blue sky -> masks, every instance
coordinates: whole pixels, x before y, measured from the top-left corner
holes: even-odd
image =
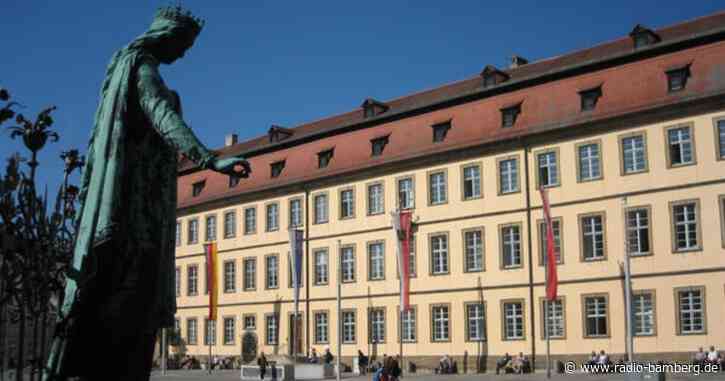
[[[241,140],[264,134],[271,124],[293,126],[354,109],[367,97],[386,100],[476,75],[487,63],[505,68],[511,55],[518,54],[533,61],[558,55],[625,36],[637,22],[655,28],[720,11],[717,1],[538,1],[497,2],[481,1],[221,1],[184,0],[182,4],[207,22],[193,49],[181,61],[161,69],[168,86],[180,92],[186,120],[205,144],[212,147],[222,146],[225,133],[237,133]],[[0,87],[8,88],[17,100],[27,106],[22,112],[33,115],[47,104],[57,105],[55,129],[61,134],[61,141],[49,144],[40,157],[40,182],[49,184],[52,193],[57,186],[62,169],[58,155],[62,149],[78,148],[85,152],[105,68],[113,52],[143,32],[149,24],[156,9],[170,2],[153,0],[97,1],[4,0],[0,6],[0,34],[2,38],[0,65]],[[17,151],[25,154],[19,141],[11,141],[4,127],[0,135],[0,161]]]

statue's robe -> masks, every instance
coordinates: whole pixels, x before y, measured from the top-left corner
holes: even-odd
[[[92,377],[112,365],[110,373],[131,372],[118,379],[134,379],[136,372],[147,377],[153,350],[153,342],[159,327],[172,327],[176,310],[174,256],[177,189],[177,160],[179,152],[203,167],[208,167],[214,155],[203,146],[182,119],[178,96],[167,88],[159,74],[157,59],[142,52],[133,52],[119,58],[121,74],[110,73],[111,81],[105,84],[83,174],[78,237],[74,254],[74,266],[84,274],[91,274],[86,291],[80,284],[81,294],[74,294],[79,282],[72,279],[68,281],[63,311],[71,311],[72,295],[81,295],[80,309],[62,356],[61,374]]]

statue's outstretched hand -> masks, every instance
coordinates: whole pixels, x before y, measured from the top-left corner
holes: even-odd
[[[240,157],[228,157],[230,158],[217,159],[213,162],[212,169],[218,172],[232,176],[243,178],[247,178],[251,172],[251,166],[244,158]]]

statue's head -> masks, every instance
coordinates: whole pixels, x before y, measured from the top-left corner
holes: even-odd
[[[153,56],[163,63],[169,64],[182,57],[187,50],[192,46],[203,26],[203,21],[192,16],[190,12],[183,9],[179,6],[162,8],[158,10],[152,23],[148,30],[133,42],[131,43],[130,47],[143,48],[150,52]]]

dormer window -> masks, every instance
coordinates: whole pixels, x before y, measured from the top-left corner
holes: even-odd
[[[374,117],[383,113],[389,109],[389,106],[384,103],[371,98],[367,98],[361,106],[363,109],[363,115],[365,119],[369,118]]]
[[[279,177],[283,170],[285,166],[285,160],[275,162],[271,164],[271,177],[274,178]]]
[[[386,134],[386,136],[375,138],[371,140],[372,150],[372,156],[381,156],[385,147],[388,143],[388,137]]]
[[[687,80],[690,75],[690,64],[687,65],[671,69],[666,72],[668,83],[668,92],[674,92],[684,90],[686,86]]]
[[[481,77],[483,78],[483,88],[489,88],[495,86],[501,83],[506,81],[509,77],[509,75],[499,70],[495,67],[491,65],[487,65],[481,73]]]
[[[204,181],[200,181],[192,184],[192,196],[195,197],[199,196],[204,188],[205,186],[205,179]]]
[[[240,177],[236,176],[229,176],[229,188],[233,188],[237,186],[238,185],[240,181]]]
[[[328,166],[333,156],[334,150],[335,149],[327,149],[329,150],[325,150],[318,153],[318,168],[324,168]]]
[[[602,96],[601,86],[597,86],[597,87],[585,90],[579,92],[581,100],[581,111],[588,111],[593,110],[596,106],[598,99]]]
[[[506,128],[514,126],[519,114],[521,113],[521,103],[501,109],[502,119],[502,127]]]
[[[440,142],[444,141],[448,131],[451,127],[451,123],[452,122],[448,121],[447,122],[439,123],[432,126],[433,132],[433,142]]]
[[[284,140],[293,135],[293,130],[276,125],[272,125],[268,131],[269,143],[276,143]]]
[[[656,43],[660,41],[660,37],[654,32],[650,29],[638,23],[629,34],[633,41],[634,48],[637,49]]]

